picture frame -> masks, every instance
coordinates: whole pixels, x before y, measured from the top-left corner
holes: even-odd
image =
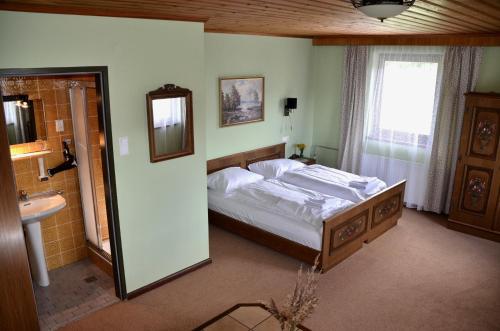
[[[264,121],[265,117],[264,105],[265,83],[263,76],[246,76],[242,77],[223,77],[219,78],[219,107],[220,127],[226,127],[230,126]]]

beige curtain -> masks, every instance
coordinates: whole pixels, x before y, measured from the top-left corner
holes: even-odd
[[[157,154],[165,154],[177,152],[184,150],[184,125],[180,124],[171,125],[154,129],[155,139],[156,146],[155,146]]]
[[[464,94],[474,90],[482,57],[482,48],[472,47],[453,46],[446,49],[444,60],[443,81],[440,105],[436,118],[433,143],[431,155],[426,198],[424,209],[438,213],[449,211],[454,176],[465,104]]]
[[[360,170],[364,128],[365,114],[366,77],[368,58],[368,46],[347,46],[345,50],[344,57],[343,89],[342,93],[341,136],[339,151],[338,165],[342,170],[358,174]]]

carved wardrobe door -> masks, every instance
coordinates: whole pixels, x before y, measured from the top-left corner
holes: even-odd
[[[499,208],[500,190],[500,148],[499,144],[500,132],[500,94],[469,93],[466,97],[466,111],[464,116],[459,153],[456,170],[450,215],[450,221],[469,226],[472,231],[462,230],[480,235],[486,235],[480,231],[490,232],[486,237],[493,238],[500,233],[500,212]]]

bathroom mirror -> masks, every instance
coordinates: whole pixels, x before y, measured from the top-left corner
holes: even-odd
[[[30,100],[28,95],[12,95],[10,96],[3,96],[3,105],[6,122],[9,144],[13,145],[31,142],[38,140],[46,140],[47,136],[45,121],[45,115],[43,109],[43,105],[41,100]]]
[[[192,93],[189,89],[182,88],[173,84],[167,84],[157,89],[146,94],[147,104],[147,111],[150,152],[150,158],[151,162],[156,162],[194,154],[193,124]]]

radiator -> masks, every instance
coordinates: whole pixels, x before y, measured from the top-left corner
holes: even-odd
[[[317,163],[323,165],[331,167],[335,167],[337,166],[337,162],[338,150],[337,148],[321,145],[313,145],[312,156],[315,158]]]

